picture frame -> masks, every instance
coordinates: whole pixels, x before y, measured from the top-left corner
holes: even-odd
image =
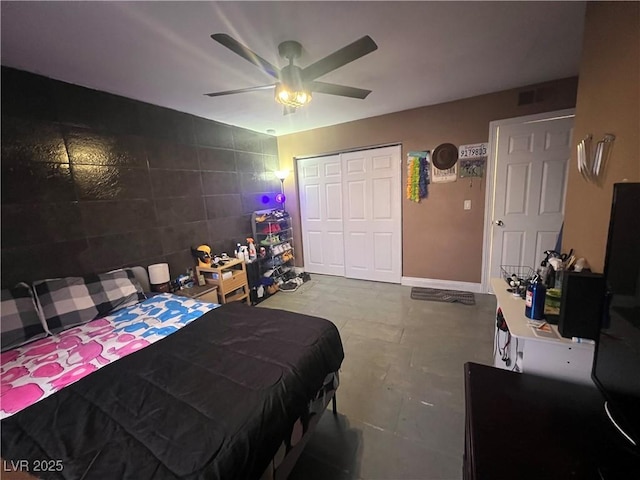
[[[432,183],[449,183],[457,181],[458,171],[458,164],[457,162],[450,168],[445,170],[441,170],[436,167],[432,164],[432,177],[431,179]]]

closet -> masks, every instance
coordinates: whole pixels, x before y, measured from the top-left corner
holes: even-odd
[[[302,233],[304,265],[307,272],[394,283],[400,283],[402,272],[402,240],[401,207],[402,192],[401,175],[401,146],[397,145],[310,158],[297,159],[298,186]]]

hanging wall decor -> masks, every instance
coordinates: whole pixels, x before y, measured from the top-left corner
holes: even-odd
[[[459,159],[479,158],[483,158],[486,160],[488,153],[488,143],[479,143],[473,144],[463,145],[459,146]]]
[[[593,136],[589,133],[577,146],[577,156],[578,170],[586,181],[592,183],[599,185],[602,183],[603,173],[615,139],[615,135],[611,134],[605,134],[602,139],[596,143],[595,152],[592,152],[592,142]]]
[[[468,178],[481,177],[483,176],[488,152],[488,143],[480,143],[478,144],[461,145],[459,148],[460,168],[459,174],[460,178]]]
[[[460,165],[459,178],[467,178],[482,177],[484,174],[484,170],[486,161],[486,157],[484,158],[472,159],[460,160]]]
[[[442,170],[447,170],[451,168],[455,165],[458,160],[458,148],[454,145],[450,143],[444,143],[435,148],[432,158],[432,163],[437,169]]]
[[[433,153],[432,170],[433,183],[444,183],[455,182],[457,179],[458,148],[454,145],[450,143],[444,143],[435,148]]]
[[[407,182],[406,191],[407,199],[418,203],[422,198],[426,198],[428,194],[428,185],[430,182],[429,170],[430,158],[430,151],[421,151],[419,152],[409,152],[407,156]]]
[[[479,143],[475,144],[462,145],[459,147],[460,165],[460,178],[469,178],[469,188],[473,188],[473,179],[483,177],[489,148],[489,143]]]
[[[450,168],[444,170],[438,169],[435,165],[432,169],[432,179],[433,183],[446,183],[455,182],[457,179],[458,164],[456,163]]]

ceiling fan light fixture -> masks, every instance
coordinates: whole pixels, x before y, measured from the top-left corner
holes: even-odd
[[[277,102],[283,105],[293,107],[301,107],[307,105],[313,99],[310,91],[303,88],[296,90],[289,89],[286,85],[280,83],[276,85],[275,98]]]
[[[302,52],[302,45],[296,41],[285,41],[279,44],[278,49],[280,56],[288,60],[289,64],[281,68],[275,66],[224,32],[211,35],[212,39],[254,65],[275,79],[279,83],[204,94],[213,97],[269,89],[275,87],[275,100],[283,106],[283,115],[287,115],[295,112],[297,108],[302,107],[310,103],[312,99],[312,92],[359,99],[365,99],[372,91],[363,89],[317,81],[316,79],[348,64],[374,51],[378,48],[376,43],[367,35],[337,50],[303,69],[293,62],[300,57]]]

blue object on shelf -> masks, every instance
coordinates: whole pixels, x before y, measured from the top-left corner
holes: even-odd
[[[546,289],[540,277],[536,277],[532,283],[527,287],[525,299],[525,316],[532,319],[541,320],[544,318],[544,308],[546,296]]]

